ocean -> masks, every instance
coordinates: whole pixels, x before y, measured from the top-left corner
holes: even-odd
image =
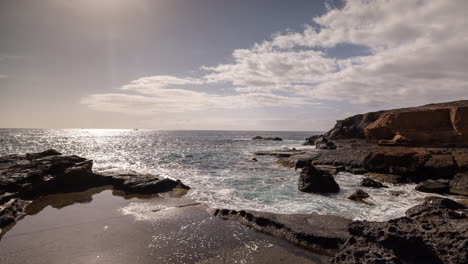
[[[313,146],[301,146],[305,138],[318,133],[310,132],[238,131],[162,131],[141,129],[137,130],[129,129],[120,130],[116,129],[0,129],[0,155],[43,151],[52,148],[66,155],[79,155],[93,160],[95,171],[126,169],[155,174],[159,177],[167,177],[180,180],[191,188],[187,196],[197,201],[205,203],[214,208],[245,209],[283,213],[313,213],[338,215],[353,219],[382,221],[401,216],[409,208],[421,202],[426,194],[415,191],[413,185],[389,185],[390,189],[374,189],[362,188],[371,195],[369,201],[375,204],[371,206],[348,200],[347,196],[356,190],[363,176],[342,172],[334,176],[342,190],[337,194],[321,195],[298,192],[297,183],[300,171],[281,167],[275,164],[276,158],[265,156],[257,156],[258,162],[251,161],[255,151],[293,148],[314,150]],[[255,136],[279,136],[284,141],[270,141],[250,140]],[[392,196],[390,191],[400,191],[400,196]]]

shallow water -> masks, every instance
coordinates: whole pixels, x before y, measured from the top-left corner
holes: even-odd
[[[53,148],[65,154],[75,154],[94,160],[94,170],[104,170],[126,168],[181,180],[191,187],[188,197],[216,208],[247,209],[284,213],[309,213],[313,212],[339,215],[354,219],[385,220],[403,215],[408,208],[418,203],[426,195],[415,191],[413,185],[399,186],[390,185],[390,189],[405,192],[397,197],[391,196],[388,189],[378,190],[363,188],[372,196],[371,200],[376,206],[369,206],[351,201],[345,198],[356,189],[361,177],[347,173],[340,173],[335,177],[342,191],[334,195],[318,195],[302,193],[297,190],[297,182],[299,171],[274,166],[276,158],[259,155],[257,163],[251,160],[255,151],[291,148],[313,148],[301,146],[305,138],[314,132],[253,132],[231,131],[167,131],[145,130],[96,130],[74,129],[67,130],[19,129],[0,129],[0,155],[42,151],[49,148]],[[285,141],[255,141],[250,138],[257,136],[281,136]]]
[[[231,263],[278,263],[280,258],[289,263],[325,263],[324,257],[318,256],[301,248],[297,248],[280,239],[256,232],[232,221],[224,221],[209,215],[203,207],[187,199],[173,199],[166,197],[155,197],[147,199],[132,198],[128,199],[112,195],[112,190],[93,189],[86,192],[47,196],[35,202],[28,210],[30,214],[18,222],[0,241],[0,263],[5,264],[78,263],[82,264],[95,263]]]

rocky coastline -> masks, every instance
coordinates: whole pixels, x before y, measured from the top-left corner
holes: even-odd
[[[343,171],[366,176],[360,186],[376,188],[385,188],[385,183],[398,184],[417,183],[416,190],[427,193],[459,195],[459,202],[439,197],[428,197],[424,203],[409,209],[404,217],[381,222],[356,221],[348,225],[348,231],[351,237],[347,239],[331,262],[336,263],[464,263],[468,262],[467,252],[468,240],[467,232],[468,222],[466,205],[468,192],[468,100],[361,114],[340,121],[329,131],[321,135],[315,135],[306,139],[304,145],[315,145],[315,150],[295,150],[260,151],[253,154],[257,156],[269,155],[278,158],[276,164],[289,168],[302,170],[297,186],[300,191],[320,193],[340,191],[329,176]],[[358,188],[348,199],[370,204],[365,200],[369,195]],[[307,188],[304,188],[304,175],[307,175]]]
[[[184,200],[184,204],[193,205],[204,209],[214,218],[238,222],[247,227],[285,240],[320,255],[318,263],[418,263],[468,263],[468,210],[466,204],[468,193],[468,110],[468,101],[459,101],[450,103],[436,104],[419,107],[383,111],[354,116],[338,122],[334,128],[326,133],[306,139],[305,144],[315,145],[317,149],[265,151],[253,153],[260,158],[265,155],[278,157],[277,165],[302,170],[297,182],[299,191],[318,193],[340,192],[340,188],[332,176],[342,171],[366,175],[360,186],[372,188],[386,188],[387,183],[397,184],[418,183],[416,190],[429,193],[457,195],[458,201],[439,196],[429,197],[421,204],[407,210],[405,216],[384,222],[356,221],[333,215],[305,214],[279,214],[255,211],[214,208]],[[170,192],[176,192],[182,195],[190,188],[178,180],[164,179],[153,175],[127,171],[96,172],[92,170],[93,161],[74,155],[66,156],[52,149],[43,152],[0,157],[0,238],[18,221],[27,214],[27,207],[39,198],[47,195],[82,191],[104,186],[125,194],[151,195]],[[365,200],[369,195],[358,188],[348,199],[372,205]]]

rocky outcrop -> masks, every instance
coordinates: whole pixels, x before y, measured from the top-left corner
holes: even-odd
[[[379,112],[372,112],[364,114],[361,114],[350,117],[343,120],[339,120],[331,130],[324,134],[325,137],[332,139],[344,139],[361,138],[365,138],[364,129],[366,127],[371,123],[378,119],[383,112],[383,111]]]
[[[0,229],[15,222],[24,216],[26,207],[34,200],[41,196],[53,194],[83,191],[94,187],[110,185],[116,190],[129,194],[153,194],[170,191],[175,188],[190,189],[180,182],[169,179],[161,179],[153,175],[137,173],[130,171],[95,173],[92,170],[93,161],[75,155],[65,156],[54,150],[48,150],[40,153],[33,153],[22,155],[9,155],[0,157]]]
[[[223,209],[212,210],[213,215],[226,220],[235,220],[246,226],[287,240],[298,245],[302,246],[324,255],[333,256],[344,242],[350,237],[347,231],[348,226],[352,221],[342,217],[329,215],[307,214],[277,214],[264,212],[250,211],[240,211]]]
[[[346,264],[350,263],[412,263],[416,264],[443,263],[468,263],[468,252],[465,248],[468,244],[468,210],[463,205],[448,199],[429,196],[423,204],[411,208],[406,212],[406,216],[385,222],[374,222],[362,221],[351,223],[348,228],[351,236],[342,247],[339,253],[335,255],[332,263]]]
[[[451,145],[464,145],[468,144],[468,100],[426,105],[418,107],[406,108],[375,112],[357,115],[338,121],[334,128],[323,135],[331,139],[339,139],[362,138],[375,142],[381,142],[382,145],[393,146],[412,145],[416,146]]]
[[[282,141],[283,139],[279,137],[265,137],[257,136],[251,139],[254,140],[267,140],[278,141]]]
[[[303,168],[298,181],[298,187],[299,191],[311,193],[334,193],[339,192],[340,188],[336,182],[333,177],[329,172],[318,169],[312,165],[308,165]]]
[[[372,172],[401,175],[411,177],[415,177],[415,174],[419,174],[427,160],[429,160],[431,156],[427,150],[419,148],[391,147],[378,147],[371,151],[364,160],[364,165],[367,170]]]
[[[374,147],[365,158],[363,162],[365,169],[370,172],[389,174],[394,174],[403,176],[403,182],[418,182],[430,179],[451,179],[457,173],[465,170],[464,158],[467,150],[454,148],[450,149],[414,148],[406,147]],[[461,162],[458,164],[457,159]]]

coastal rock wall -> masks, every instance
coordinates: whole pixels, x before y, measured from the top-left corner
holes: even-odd
[[[453,108],[427,109],[416,110],[401,112],[390,112],[382,114],[377,120],[371,123],[364,128],[364,134],[367,139],[372,140],[379,140],[384,139],[391,140],[397,136],[405,138],[413,145],[430,145],[453,144],[468,144],[468,132],[468,107],[455,107]]]
[[[377,142],[380,140],[399,140],[414,146],[437,145],[464,145],[468,144],[468,100],[428,105],[418,107],[398,109],[368,113],[354,116],[338,121],[334,128],[327,132],[325,136],[331,139],[365,138],[370,141]]]

